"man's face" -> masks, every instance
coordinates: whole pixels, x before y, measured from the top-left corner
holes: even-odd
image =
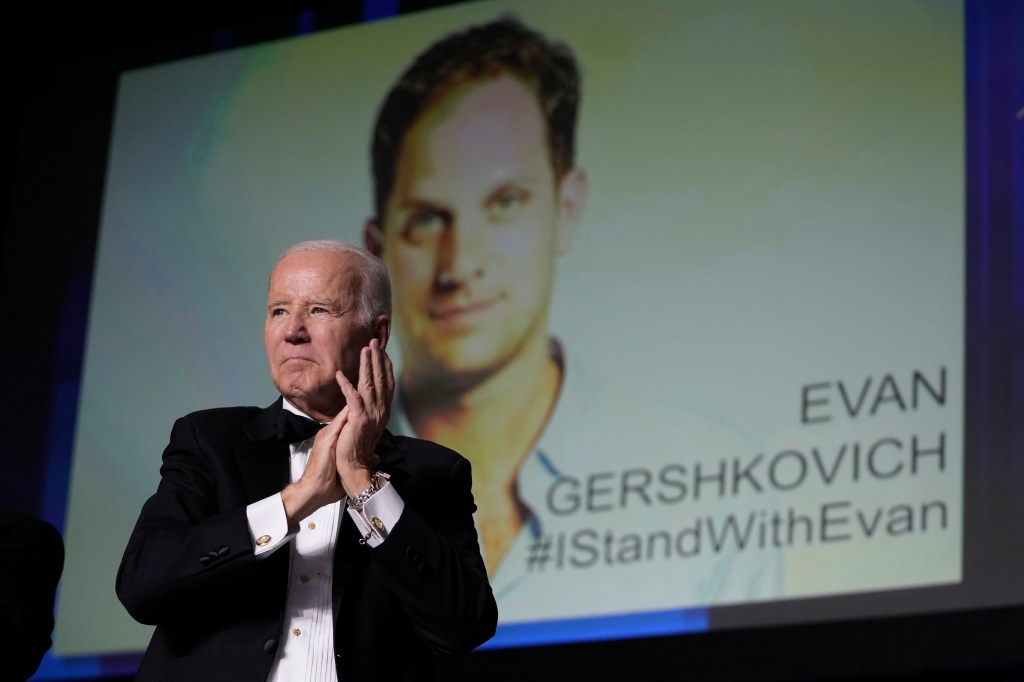
[[[561,183],[554,177],[542,114],[534,94],[511,75],[471,83],[444,94],[406,133],[396,165],[395,183],[380,224],[368,227],[368,243],[378,251],[390,270],[396,301],[395,315],[403,341],[404,371],[422,380],[456,381],[459,374],[470,380],[500,369],[532,343],[546,346],[548,313],[557,255],[566,247],[578,212],[576,191],[563,192],[567,181],[582,184],[582,172],[575,169]]]
[[[280,392],[294,404],[312,417],[325,421],[333,418],[345,403],[334,374],[339,369],[354,385],[358,378],[360,350],[374,337],[375,324],[365,324],[361,317],[359,298],[362,285],[357,256],[327,251],[294,254],[279,261],[271,274],[264,334],[272,381]]]

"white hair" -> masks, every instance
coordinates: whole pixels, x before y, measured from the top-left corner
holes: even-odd
[[[311,240],[297,243],[286,249],[279,257],[277,263],[289,256],[304,253],[329,252],[355,255],[359,259],[362,284],[360,288],[360,313],[365,324],[370,324],[381,315],[391,316],[392,309],[390,280],[385,266],[381,260],[364,248],[343,242],[331,240]]]

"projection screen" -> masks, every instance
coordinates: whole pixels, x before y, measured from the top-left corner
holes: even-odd
[[[369,148],[375,117],[387,91],[415,56],[446,35],[509,15],[571,51],[583,74],[574,166],[577,196],[573,224],[559,233],[496,231],[466,222],[457,229],[477,246],[493,297],[530,297],[559,373],[557,398],[528,447],[510,453],[521,522],[493,541],[479,524],[501,617],[494,647],[708,630],[719,607],[732,607],[729,625],[761,624],[775,603],[809,600],[811,619],[942,609],[914,591],[958,584],[963,579],[965,230],[963,11],[958,2],[635,2],[562,0],[472,3],[126,72],[118,90],[87,335],[65,534],[69,557],[60,594],[54,652],[64,657],[144,650],[151,630],[133,622],[113,596],[114,575],[138,511],[157,486],[160,457],[174,419],[195,410],[226,405],[268,405],[276,398],[261,341],[267,279],[278,253],[300,239],[339,239],[363,245],[367,221],[376,217]],[[460,130],[443,160],[438,144],[424,144],[417,159],[423,181],[444,179],[452,196],[537,139]],[[418,344],[412,262],[391,256],[386,242],[384,257],[395,283],[396,333],[388,346],[401,384]],[[478,319],[481,342],[522,322],[511,309]],[[400,401],[391,429],[416,433]],[[499,501],[477,486],[480,515]],[[463,451],[482,476],[486,463]]]

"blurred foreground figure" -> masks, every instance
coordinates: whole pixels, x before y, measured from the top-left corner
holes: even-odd
[[[36,671],[43,656],[51,644],[50,636],[54,626],[53,609],[56,590],[63,569],[64,549],[60,535],[48,522],[0,509],[0,681],[24,681]]]

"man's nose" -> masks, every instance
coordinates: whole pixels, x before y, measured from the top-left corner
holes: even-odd
[[[446,230],[441,242],[441,255],[437,279],[438,285],[442,287],[456,287],[482,277],[484,273],[485,253],[486,243],[481,229],[456,224]]]
[[[309,341],[309,336],[306,324],[307,318],[305,313],[297,313],[288,316],[285,328],[285,341],[292,343],[303,343]]]

